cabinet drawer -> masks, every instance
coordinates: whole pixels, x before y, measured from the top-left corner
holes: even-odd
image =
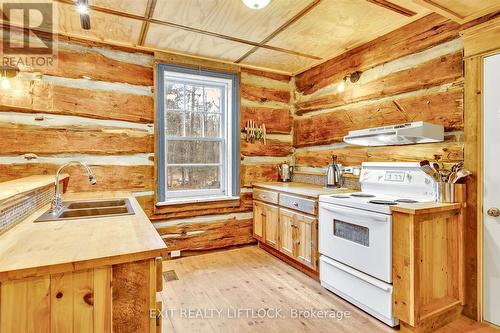
[[[271,203],[278,204],[278,193],[276,192],[269,191],[265,190],[255,189],[253,191],[253,199]]]
[[[306,199],[294,196],[283,194],[281,194],[279,198],[279,205],[285,207],[289,208],[310,214],[314,215],[316,212],[316,202],[313,200]]]

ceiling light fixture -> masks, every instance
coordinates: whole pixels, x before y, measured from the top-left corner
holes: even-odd
[[[244,4],[248,7],[252,9],[261,9],[265,7],[269,4],[271,0],[242,0]]]
[[[349,79],[351,83],[355,83],[358,82],[361,76],[362,72],[360,71],[356,71],[354,72],[349,74],[344,77],[342,82],[337,86],[337,91],[340,93],[344,91],[346,87],[347,80]]]
[[[80,21],[82,29],[86,30],[90,30],[91,26],[90,22],[89,9],[88,0],[77,0],[76,3],[76,9],[77,11],[80,15]]]
[[[1,73],[0,78],[1,76],[1,82],[0,84],[2,89],[7,90],[11,87],[11,84],[10,79],[15,77],[19,71],[17,68],[6,67],[2,67],[4,68],[1,68]]]
[[[3,77],[1,83],[2,89],[6,90],[10,88],[10,82],[8,78],[7,77]]]

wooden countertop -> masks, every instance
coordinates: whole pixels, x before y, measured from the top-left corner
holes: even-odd
[[[400,203],[395,206],[391,206],[391,212],[398,212],[415,215],[424,214],[443,212],[462,208],[465,205],[461,203],[447,203],[425,202],[409,204]]]
[[[294,194],[318,199],[317,198],[321,195],[340,193],[351,192],[356,192],[356,190],[345,188],[328,188],[323,186],[305,183],[297,182],[257,182],[259,183],[254,183],[254,187],[256,187]]]
[[[318,185],[296,182],[260,182],[254,184],[254,187],[262,188],[282,192],[315,198],[318,198],[319,195],[352,192],[359,192],[355,190],[346,188],[338,188],[334,189],[323,187]],[[395,206],[391,206],[391,210],[394,212],[398,212],[416,215],[441,212],[459,209],[464,205],[461,203],[443,203],[427,202],[423,203],[408,204],[400,203]]]
[[[15,196],[29,192],[38,188],[44,187],[48,185],[54,184],[55,179],[53,175],[34,175],[9,181],[0,183],[0,206],[6,201],[10,199]],[[69,174],[61,174],[60,181],[65,181],[69,178]]]
[[[165,244],[141,208],[136,199],[126,192],[100,192],[96,193],[71,193],[62,195],[64,200],[77,200],[119,198],[129,198],[136,215],[56,221],[35,223],[32,222],[48,209],[51,205],[47,205],[34,213],[4,234],[0,236],[0,281],[39,275],[59,273],[152,258],[165,254],[167,248]]]

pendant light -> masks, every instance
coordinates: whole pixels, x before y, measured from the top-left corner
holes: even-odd
[[[265,7],[269,4],[271,0],[242,0],[244,4],[248,7],[252,9],[261,9]]]

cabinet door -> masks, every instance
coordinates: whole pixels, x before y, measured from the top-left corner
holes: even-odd
[[[316,268],[316,244],[317,234],[316,230],[317,221],[315,218],[300,214],[295,214],[294,220],[296,225],[294,237],[294,249],[295,259],[308,266],[312,268]]]
[[[294,249],[293,243],[295,224],[294,219],[295,213],[291,211],[285,209],[279,208],[279,250],[288,256],[293,257],[294,255],[293,249]]]
[[[278,248],[278,224],[279,216],[277,207],[265,204],[263,204],[264,218],[264,228],[265,230],[264,235],[265,243],[275,248]]]
[[[254,214],[253,223],[253,237],[258,240],[262,241],[264,238],[264,216],[265,214],[263,208],[263,204],[259,202],[255,201],[253,203]]]

